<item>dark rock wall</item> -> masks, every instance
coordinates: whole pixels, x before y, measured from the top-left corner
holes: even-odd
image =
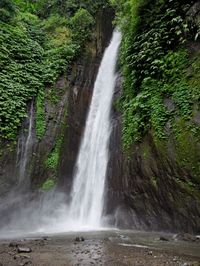
[[[160,141],[154,136],[153,132],[149,132],[140,144],[133,145],[129,153],[123,152],[121,140],[122,125],[120,112],[119,114],[113,105],[112,115],[113,127],[110,143],[110,160],[108,166],[108,171],[106,195],[105,210],[105,214],[112,214],[112,218],[111,223],[115,223],[118,227],[151,230],[181,231],[190,232],[200,232],[200,188],[197,183],[194,186],[191,182],[196,176],[192,168],[187,165],[195,165],[194,159],[198,164],[200,161],[200,152],[199,145],[186,130],[186,126],[182,128],[184,139],[179,143],[174,135],[170,134],[168,140],[164,141]],[[179,154],[183,149],[183,142],[189,144],[186,152],[188,161],[186,165],[180,159]],[[122,86],[119,78],[116,88],[116,98],[120,95]]]
[[[68,106],[69,84],[67,78],[65,74],[59,78],[55,85],[56,96],[60,99],[55,103],[52,103],[50,99],[48,99],[48,88],[46,89],[45,106],[45,113],[46,127],[44,136],[40,139],[36,138],[34,143],[33,154],[30,164],[30,175],[32,186],[30,187],[34,188],[39,188],[44,181],[49,178],[55,178],[57,174],[57,169],[50,169],[46,164],[49,155],[54,149],[57,141],[61,136],[62,126],[64,122]]]
[[[5,144],[3,151],[0,157],[0,192],[1,196],[3,196],[12,188],[15,183],[16,185],[16,173],[17,175],[16,168],[16,157],[15,153],[16,145],[12,144],[12,145]]]

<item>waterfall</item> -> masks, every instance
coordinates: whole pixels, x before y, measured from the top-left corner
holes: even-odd
[[[28,132],[26,135],[22,132],[21,136],[19,137],[17,153],[17,165],[19,169],[18,183],[19,185],[23,185],[23,183],[28,183],[28,171],[27,166],[30,160],[29,160],[31,155],[32,149],[32,131],[34,116],[34,101],[32,100],[29,113],[28,124]]]
[[[44,194],[40,194],[38,198],[30,200],[29,195],[16,192],[9,195],[0,205],[0,213],[4,213],[1,220],[0,237],[17,236],[32,234],[53,233],[71,231],[79,231],[100,229],[103,227],[102,218],[104,199],[104,191],[109,153],[109,139],[112,128],[110,114],[116,79],[116,75],[115,70],[118,52],[121,40],[121,34],[115,30],[110,44],[105,51],[94,86],[92,98],[86,122],[85,131],[83,135],[75,168],[70,205],[66,204],[66,195],[54,190]],[[32,101],[29,111],[29,115],[26,123],[28,132],[22,132],[18,144],[18,159],[17,164],[19,171],[18,189],[26,188],[29,181],[29,166],[32,154],[34,134],[33,135],[34,112],[34,102]],[[8,214],[9,220],[5,214]]]
[[[103,208],[103,202],[104,190],[109,152],[109,140],[111,129],[110,113],[116,78],[115,70],[119,45],[121,41],[121,34],[117,31],[115,31],[110,44],[105,51],[99,70],[94,87],[92,99],[86,123],[85,131],[82,140],[75,168],[76,170],[74,177],[74,181],[71,194],[71,203],[69,207],[69,219],[72,225],[76,225],[77,229],[86,227],[89,228],[99,228],[101,225],[101,220]]]
[[[63,194],[53,191],[39,197],[40,198],[27,202],[26,195],[11,194],[5,201],[9,206],[13,206],[13,202],[23,202],[18,209],[13,208],[10,217],[10,223],[3,222],[3,228],[0,232],[0,238],[2,233],[9,235],[17,235],[41,232],[50,233],[69,231],[79,231],[91,229],[98,229],[102,227],[102,216],[104,201],[104,191],[109,153],[109,142],[110,134],[112,129],[111,124],[110,114],[116,79],[116,75],[115,70],[119,46],[121,41],[121,34],[115,30],[110,44],[105,51],[98,73],[94,87],[90,106],[86,122],[85,131],[82,137],[80,148],[76,163],[71,194],[71,203],[67,206],[66,199]],[[29,113],[26,123],[27,132],[21,132],[18,144],[18,153],[17,166],[19,171],[18,184],[18,189],[26,188],[29,183],[29,168],[33,147],[34,102],[32,100],[28,114]],[[3,212],[5,204],[0,204],[0,211],[3,205]]]

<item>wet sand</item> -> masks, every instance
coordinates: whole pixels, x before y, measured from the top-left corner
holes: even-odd
[[[169,234],[126,231],[117,230],[115,231],[89,232],[77,233],[67,233],[50,236],[28,237],[22,239],[8,240],[1,240],[0,245],[0,266],[18,265],[51,266],[58,266],[62,265],[69,266],[96,265],[115,266],[126,265],[141,266],[145,265],[152,266],[168,265],[185,266],[200,266],[200,242],[184,241],[175,240],[173,235]],[[31,248],[31,253],[25,252],[19,253],[19,247]],[[160,240],[161,235],[164,240]]]

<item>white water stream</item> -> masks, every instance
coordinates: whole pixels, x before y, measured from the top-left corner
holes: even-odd
[[[85,130],[79,152],[76,165],[76,172],[74,176],[74,181],[71,196],[72,200],[69,209],[69,219],[77,228],[97,228],[101,226],[101,219],[104,201],[104,190],[109,152],[108,147],[111,128],[110,113],[116,78],[115,70],[119,46],[121,41],[121,34],[117,31],[115,31],[110,44],[105,51],[99,70],[94,87],[92,99],[87,119]]]
[[[27,166],[30,161],[30,157],[32,152],[32,131],[34,116],[34,101],[32,100],[29,113],[29,123],[27,135],[25,138],[24,132],[19,139],[17,153],[17,162],[19,169],[18,183],[21,187],[24,183],[29,183],[28,176]]]

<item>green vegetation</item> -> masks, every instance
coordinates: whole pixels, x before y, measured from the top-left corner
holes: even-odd
[[[70,22],[70,26],[71,28],[74,32],[73,38],[72,38],[74,42],[80,44],[84,43],[85,39],[88,39],[91,35],[91,27],[93,26],[94,22],[94,20],[92,16],[88,11],[82,8],[80,8],[71,19]]]
[[[128,150],[133,143],[141,140],[148,131],[152,130],[158,139],[166,139],[165,125],[169,121],[174,126],[177,115],[186,121],[191,121],[194,103],[199,104],[200,98],[200,78],[198,73],[200,61],[196,55],[192,55],[187,49],[187,43],[198,38],[198,28],[186,15],[190,7],[186,1],[153,0],[155,1],[145,0],[141,1],[137,0],[122,1],[111,0],[112,5],[114,6],[117,12],[117,22],[120,26],[123,34],[123,41],[121,49],[121,66],[124,78],[124,92],[119,105],[122,112],[123,120],[123,139],[124,149]],[[170,99],[173,103],[175,107],[171,109],[165,103],[165,99]],[[190,126],[191,132],[195,131],[195,126]]]
[[[1,0],[0,5],[0,21],[5,22],[9,22],[15,14],[16,10],[16,8],[13,2],[14,1],[6,0]]]
[[[60,155],[60,151],[64,135],[64,131],[66,127],[65,123],[63,121],[62,123],[59,135],[56,140],[54,147],[49,154],[48,157],[45,162],[45,166],[50,170],[54,171],[54,174],[56,171],[59,163]],[[67,110],[65,110],[63,117],[66,118],[67,116]]]
[[[194,133],[190,131],[186,121],[183,119],[179,119],[176,123],[174,128],[176,135],[177,142],[176,147],[177,153],[176,158],[180,165],[191,171],[192,175],[191,180],[191,182],[197,183],[199,182],[200,172],[200,164],[199,157],[200,153],[196,146],[196,140],[194,134],[191,133]]]
[[[49,169],[55,170],[57,168],[59,161],[59,157],[61,144],[62,142],[62,138],[61,138],[59,139],[58,139],[56,143],[54,148],[49,155],[45,163],[46,167]]]
[[[41,190],[47,191],[55,187],[56,183],[56,181],[54,179],[50,178],[48,178],[43,184],[41,188],[43,189]]]
[[[42,87],[42,81],[40,78],[43,50],[39,44],[27,36],[27,35],[22,29],[5,24],[2,23],[0,29],[0,102],[1,106],[0,111],[0,135],[7,139],[11,139],[14,138],[18,126],[26,115],[26,104],[37,92],[38,88]]]
[[[26,117],[27,109],[27,104],[34,96],[36,99],[36,106],[37,110],[36,119],[36,127],[37,135],[40,139],[45,133],[45,119],[44,100],[46,96],[45,88],[53,87],[59,76],[65,72],[70,64],[80,53],[86,44],[92,37],[91,30],[94,25],[94,16],[97,11],[105,7],[107,2],[106,0],[96,1],[81,1],[73,0],[69,1],[59,0],[41,0],[37,1],[29,0],[2,0],[0,3],[0,133],[1,139],[11,140],[15,138],[22,121]]]

